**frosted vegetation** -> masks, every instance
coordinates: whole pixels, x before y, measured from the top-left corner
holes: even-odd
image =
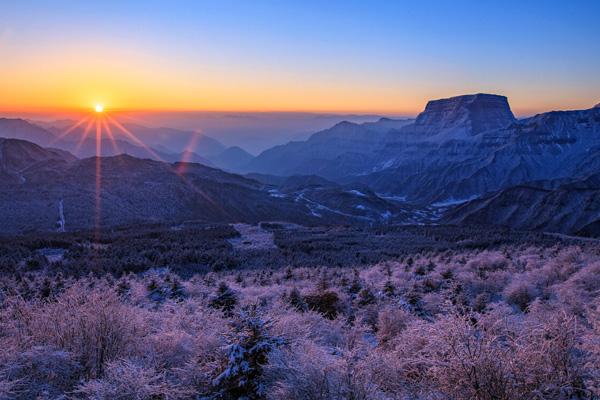
[[[206,273],[183,280],[168,271],[158,270],[135,275],[71,278],[35,273],[2,279],[0,326],[0,398],[5,399],[388,399],[585,399],[600,397],[600,256],[595,248],[559,245],[550,248],[507,246],[494,250],[451,250],[426,252],[361,268],[285,268]]]

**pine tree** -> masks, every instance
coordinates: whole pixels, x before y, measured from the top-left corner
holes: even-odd
[[[261,320],[254,312],[248,313],[243,312],[233,324],[233,333],[230,338],[231,343],[228,347],[228,362],[223,371],[213,382],[216,392],[212,397],[213,399],[228,400],[239,399],[256,400],[265,399],[265,391],[262,380],[263,368],[268,362],[269,353],[285,343],[282,338],[271,336],[267,333],[271,323]]]
[[[214,308],[222,310],[226,314],[224,315],[230,316],[238,301],[237,296],[235,292],[229,288],[225,282],[221,282],[217,290],[216,294],[210,302],[209,305]]]
[[[296,310],[301,311],[306,311],[308,307],[305,301],[299,291],[295,286],[291,291],[289,297],[289,302]]]

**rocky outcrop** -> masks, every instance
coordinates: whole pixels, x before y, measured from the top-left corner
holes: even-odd
[[[511,110],[506,97],[497,95],[480,93],[471,95],[465,95],[444,99],[429,101],[425,109],[417,118],[414,124],[405,130],[418,135],[427,137],[436,136],[444,138],[463,139],[484,132],[506,127],[516,120]]]

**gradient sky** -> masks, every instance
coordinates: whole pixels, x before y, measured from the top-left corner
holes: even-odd
[[[100,101],[109,108],[170,110],[321,111],[414,114],[421,110],[428,99],[478,92],[491,92],[507,95],[515,112],[522,115],[553,109],[588,108],[600,101],[600,1],[350,1],[238,1],[70,1],[26,1],[0,0],[0,110],[26,110],[87,108]]]

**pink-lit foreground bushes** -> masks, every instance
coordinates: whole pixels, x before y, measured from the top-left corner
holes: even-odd
[[[164,270],[117,279],[91,278],[75,281],[59,277],[4,280],[1,298],[0,343],[0,399],[240,399],[587,399],[600,397],[600,255],[574,247],[545,249],[534,248],[419,255],[359,270],[326,268],[247,271],[202,275],[183,282]]]

